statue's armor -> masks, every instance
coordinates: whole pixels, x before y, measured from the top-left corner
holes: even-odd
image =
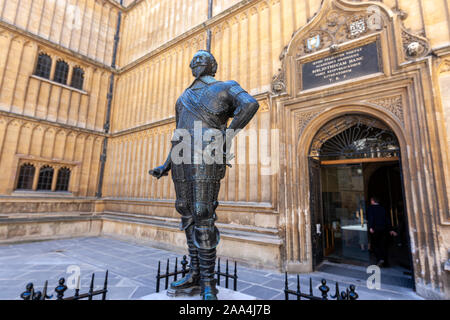
[[[181,230],[185,230],[191,261],[192,278],[201,277],[202,288],[212,283],[214,289],[214,269],[216,253],[216,248],[220,239],[219,232],[214,223],[217,218],[215,211],[218,205],[218,196],[220,185],[220,180],[225,176],[226,162],[208,164],[203,161],[199,163],[194,163],[194,123],[201,123],[202,133],[212,128],[225,132],[229,118],[233,117],[238,129],[247,124],[259,108],[256,100],[252,97],[234,81],[220,82],[209,76],[204,76],[194,82],[190,87],[185,90],[176,102],[176,129],[186,129],[191,136],[191,151],[190,163],[171,163],[172,178],[175,186],[176,198],[176,210],[182,215]],[[204,141],[202,147],[206,147],[211,141]],[[173,141],[174,146],[183,141]],[[242,126],[238,125],[242,121]]]

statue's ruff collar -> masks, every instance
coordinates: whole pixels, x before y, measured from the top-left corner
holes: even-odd
[[[202,76],[199,78],[194,80],[192,84],[188,87],[191,89],[199,89],[203,87],[202,83],[208,85],[217,82],[217,80],[213,77],[209,75],[204,75],[206,76]]]

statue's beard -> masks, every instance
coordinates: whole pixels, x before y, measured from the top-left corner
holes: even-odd
[[[198,65],[193,68],[192,71],[193,76],[197,79],[206,74],[206,73],[208,66],[206,65]]]

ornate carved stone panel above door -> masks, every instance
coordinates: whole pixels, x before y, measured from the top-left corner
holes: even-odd
[[[404,12],[392,10],[382,3],[366,2],[350,2],[342,0],[324,0],[322,7],[315,17],[307,24],[294,33],[290,42],[280,55],[282,65],[272,82],[272,93],[276,96],[287,94],[291,96],[298,96],[304,90],[324,87],[359,78],[363,80],[374,77],[388,76],[408,62],[420,59],[428,55],[430,51],[429,41],[423,36],[414,34],[403,26]],[[306,80],[303,72],[308,73]]]

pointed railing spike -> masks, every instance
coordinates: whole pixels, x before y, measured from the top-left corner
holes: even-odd
[[[237,277],[238,279],[237,272],[237,263],[235,260],[234,265],[234,277],[233,290],[236,291],[237,291]]]
[[[77,279],[77,282],[75,290],[74,299],[77,300],[78,300],[79,295],[80,287],[81,276],[79,275]]]
[[[287,272],[285,272],[285,291],[284,289],[285,295],[285,300],[289,300],[288,285],[288,279]]]
[[[169,259],[167,259],[166,271],[165,282],[165,287],[166,291],[168,289],[169,277]]]
[[[95,273],[93,273],[91,279],[90,287],[89,291],[88,300],[92,300],[94,288],[94,285]]]
[[[228,290],[229,284],[229,262],[227,258],[226,263],[226,275],[225,279],[226,283],[225,286]]]
[[[156,292],[158,293],[160,290],[160,278],[161,280],[160,275],[161,263],[162,262],[158,261],[158,266],[156,278]]]
[[[177,269],[178,263],[178,259],[177,256],[175,262],[174,277],[174,281],[177,281],[178,267]]]
[[[30,300],[34,300],[35,296],[35,291],[33,286],[31,289],[31,293]]]
[[[217,269],[217,285],[220,286],[221,270],[220,258],[218,258]]]
[[[109,273],[107,269],[105,276],[103,291],[102,296],[102,300],[106,300],[107,287],[108,283],[108,275]]]
[[[47,294],[48,290],[48,280],[46,280],[44,286],[42,297],[42,300],[50,299],[54,296],[52,295],[48,296]]]

